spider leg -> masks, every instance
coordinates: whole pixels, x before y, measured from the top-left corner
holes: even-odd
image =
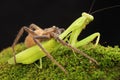
[[[17,43],[24,32],[25,31],[32,34],[35,34],[33,31],[25,26],[21,28],[16,37],[12,45],[12,48],[14,59],[16,65],[16,63],[15,50],[14,48]]]
[[[89,56],[83,52],[76,48],[72,46],[68,43],[67,43],[58,37],[58,35],[54,33],[51,33],[51,36],[63,45],[68,47],[73,50],[73,51],[82,55],[90,60],[94,62],[98,65],[99,65],[97,61],[93,58]]]
[[[35,30],[44,30],[42,29],[35,24],[31,24],[29,27],[30,29]]]
[[[45,35],[41,35],[43,36],[35,36],[35,39],[49,39],[49,36]],[[39,59],[40,63],[40,66],[38,66],[35,62],[35,64],[38,68],[42,69],[42,58]],[[34,40],[34,39],[33,38],[33,40]]]
[[[36,36],[34,37],[33,38],[33,39],[35,42],[41,49],[51,61],[55,63],[61,70],[65,72],[66,75],[67,73],[67,72],[64,67],[57,62],[53,57],[51,54],[50,56],[50,54],[42,45],[37,39],[40,39],[42,37],[40,36]]]

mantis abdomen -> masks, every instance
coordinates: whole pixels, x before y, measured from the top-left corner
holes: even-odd
[[[30,64],[41,58],[46,56],[46,54],[39,48],[40,47],[36,45],[23,51],[16,55],[16,63],[29,64]],[[59,44],[53,39],[50,40],[42,43],[43,46],[50,54],[56,46],[57,45]],[[13,57],[9,59],[8,62],[10,64],[14,64],[15,62],[14,63],[14,58]]]

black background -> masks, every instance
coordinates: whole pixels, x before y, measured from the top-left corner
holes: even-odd
[[[12,45],[13,41],[17,34],[20,28],[24,25],[28,26],[32,23],[34,23],[38,25],[43,28],[50,27],[53,25],[55,25],[59,27],[62,27],[67,28],[76,18],[80,17],[82,12],[88,12],[92,3],[92,0],[1,0],[0,3],[0,50],[1,50],[11,45]],[[120,7],[116,7],[118,8],[115,8],[103,11],[93,14],[93,15],[95,18],[93,22],[88,25],[86,29],[82,32],[81,37],[82,38],[83,38],[95,32],[100,32],[101,34],[100,44],[104,45],[104,46],[108,45],[112,46],[116,45],[120,45],[120,28],[119,30],[120,24]],[[93,11],[110,6],[116,5],[120,5],[120,0],[96,0],[96,1],[92,10]],[[26,34],[25,34],[20,41],[23,41]]]

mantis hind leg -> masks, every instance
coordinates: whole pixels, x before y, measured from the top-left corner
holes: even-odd
[[[42,58],[40,58],[39,63],[40,61],[40,66],[37,65],[39,64],[34,63],[38,68],[42,69]]]
[[[100,38],[100,33],[96,32],[97,33],[94,33],[91,35],[85,38],[80,41],[77,42],[75,46],[78,47],[85,45],[92,41],[96,38],[97,38],[95,44],[95,46],[97,46],[99,42]]]

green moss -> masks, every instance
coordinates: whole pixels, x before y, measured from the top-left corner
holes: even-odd
[[[113,48],[109,46],[108,47],[104,47],[100,45],[99,44],[96,48],[92,48],[95,46],[92,44],[90,44],[82,47],[80,47],[80,50],[84,51],[86,53],[97,60],[98,61],[100,65],[98,66],[93,63],[92,63],[87,59],[79,54],[75,54],[77,55],[77,57],[73,54],[71,50],[70,50],[66,47],[62,46],[51,53],[57,61],[63,65],[69,73],[70,74],[66,75],[53,63],[46,57],[43,58],[43,69],[39,69],[33,64],[25,65],[21,64],[11,65],[7,63],[7,61],[11,56],[12,58],[12,52],[11,48],[4,49],[4,50],[0,52],[0,80],[119,80],[120,78],[120,49],[117,45]],[[19,52],[25,49],[25,46],[22,44],[18,44],[15,49],[16,49],[17,52]],[[35,63],[39,64],[39,60]]]

